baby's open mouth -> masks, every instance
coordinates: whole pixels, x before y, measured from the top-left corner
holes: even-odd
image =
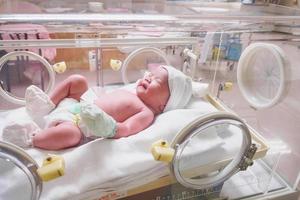
[[[144,89],[147,89],[147,84],[144,82],[142,82],[141,85]]]

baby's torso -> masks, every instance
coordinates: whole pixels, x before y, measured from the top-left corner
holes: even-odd
[[[147,108],[141,100],[134,94],[128,91],[124,90],[118,90],[108,93],[103,93],[99,98],[95,100],[95,104],[98,106],[105,112],[111,116],[118,122],[122,122],[131,116],[137,113],[146,107]]]

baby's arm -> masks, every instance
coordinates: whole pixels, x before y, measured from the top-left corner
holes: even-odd
[[[125,137],[135,134],[143,130],[149,126],[152,122],[154,118],[154,115],[152,111],[148,109],[143,109],[143,110],[135,114],[126,120],[122,122],[118,122],[117,125],[117,129],[116,134],[114,137],[114,138],[118,138]]]

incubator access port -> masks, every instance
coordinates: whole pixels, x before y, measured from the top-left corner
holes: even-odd
[[[237,116],[227,112],[214,112],[197,118],[180,131],[169,145],[166,140],[158,140],[152,144],[151,152],[155,160],[167,162],[173,176],[179,183],[188,188],[197,189],[201,189],[210,188],[221,184],[240,170],[245,170],[253,164],[252,158],[253,159],[257,149],[256,145],[252,143],[252,136],[246,124],[240,119]],[[213,149],[219,147],[222,149],[224,144],[222,137],[226,138],[230,135],[235,135],[236,139],[235,142],[239,144],[239,151],[235,151],[235,155],[233,154],[225,159],[215,162],[209,162],[205,164],[199,164],[207,158],[204,157],[211,157],[207,152],[213,152]],[[222,126],[222,132],[218,131]]]
[[[27,51],[15,51],[8,53],[0,58],[0,71],[5,70],[7,69],[5,68],[10,68],[14,65],[10,65],[10,63],[18,63],[18,61],[19,57],[23,57],[27,59],[26,63],[25,68],[30,66],[31,63],[38,63],[43,69],[40,71],[45,70],[48,74],[48,84],[46,85],[45,92],[48,93],[51,91],[54,86],[55,78],[55,74],[54,69],[46,59],[39,55],[35,53]],[[9,87],[6,88],[0,87],[0,94],[3,98],[9,102],[11,102],[18,105],[25,105],[25,99],[15,92],[11,91],[8,91]],[[41,80],[41,84],[40,82],[42,89],[44,86],[44,80]],[[63,64],[62,66],[59,67],[57,66],[60,70],[64,68]],[[26,76],[26,70],[24,70],[24,76]],[[23,84],[26,82],[22,82],[19,84]],[[34,69],[30,70],[33,71],[37,71]],[[32,80],[32,84],[34,84],[33,82]]]

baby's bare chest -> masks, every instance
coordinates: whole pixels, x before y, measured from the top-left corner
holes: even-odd
[[[135,94],[129,93],[130,92],[119,90],[121,91],[116,91],[114,92],[101,95],[95,102],[101,109],[114,118],[116,121],[121,122],[138,112],[145,106],[141,101]]]

